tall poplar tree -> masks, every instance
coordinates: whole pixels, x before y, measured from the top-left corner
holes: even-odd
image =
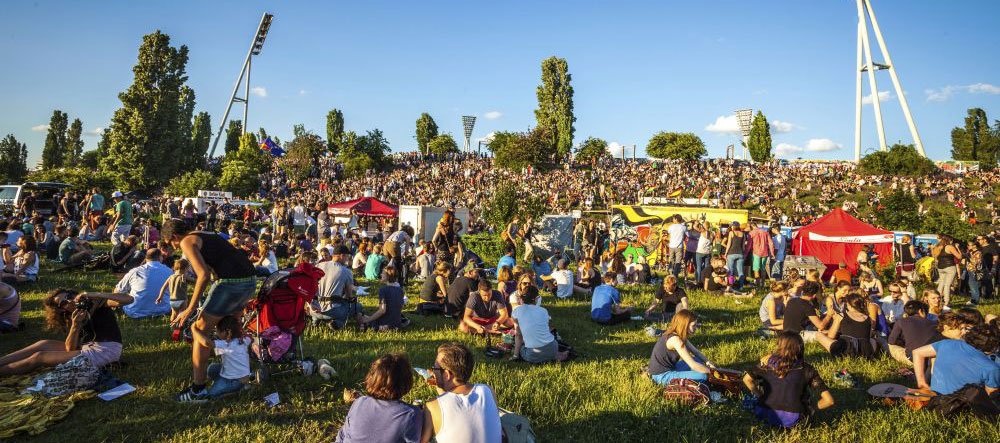
[[[67,142],[66,137],[68,126],[68,118],[67,114],[59,110],[54,110],[49,124],[48,131],[42,153],[42,169],[46,170],[58,168],[62,167],[64,162]]]
[[[326,137],[327,148],[332,155],[337,155],[343,141],[344,135],[344,117],[342,112],[338,109],[333,109],[328,112],[327,116]]]
[[[538,128],[551,138],[551,143],[556,149],[558,160],[564,159],[571,151],[573,144],[575,118],[573,112],[573,89],[571,85],[571,76],[568,71],[568,64],[565,59],[558,58],[553,56],[542,61],[541,66],[541,82],[536,91],[538,106],[535,113]]]
[[[435,121],[429,114],[425,112],[416,120],[416,136],[415,136],[418,146],[418,150],[423,154],[428,154],[428,143],[438,136],[438,127]]]
[[[952,158],[956,160],[988,162],[995,161],[997,152],[1000,148],[1000,139],[990,126],[986,112],[980,108],[969,108],[964,123],[964,127],[957,127],[953,129],[951,134],[952,146]]]
[[[189,165],[193,165],[196,168],[204,167],[207,153],[211,142],[212,133],[211,120],[210,115],[206,112],[201,112],[194,117],[191,138],[191,157]]]
[[[19,142],[12,134],[8,134],[4,139],[0,140],[0,184],[11,183],[19,183],[23,181],[27,175],[27,148],[26,144]]]
[[[772,145],[772,139],[770,131],[770,126],[766,118],[759,109],[753,120],[747,143],[748,150],[754,162],[761,163],[769,161],[773,158]]]
[[[83,130],[81,120],[77,118],[73,121],[68,130],[66,136],[66,147],[64,151],[64,158],[63,165],[68,166],[75,166],[79,161],[83,151],[84,143],[82,139],[82,134]]]

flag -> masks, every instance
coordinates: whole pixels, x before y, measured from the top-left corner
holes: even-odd
[[[673,198],[680,197],[682,193],[682,188],[678,188],[672,192],[668,195],[668,197]]]
[[[702,200],[708,198],[710,193],[710,190],[707,186],[701,195],[700,194],[699,200]]]
[[[275,143],[268,136],[261,144],[261,150],[268,151],[272,156],[281,157],[287,152]]]

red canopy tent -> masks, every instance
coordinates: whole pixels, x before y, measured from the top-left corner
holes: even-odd
[[[852,273],[857,271],[857,256],[864,245],[872,244],[879,257],[879,262],[884,265],[892,261],[893,232],[880,229],[865,223],[852,216],[839,207],[812,223],[793,232],[792,253],[798,255],[814,256],[828,266],[828,274],[842,262],[845,262]]]
[[[398,206],[386,203],[371,197],[362,197],[362,198],[346,201],[329,205],[329,213],[339,215],[350,215],[352,211],[357,214],[363,216],[388,217],[398,217]]]

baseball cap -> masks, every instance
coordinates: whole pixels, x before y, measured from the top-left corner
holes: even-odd
[[[112,198],[121,198],[123,197],[123,193],[119,191],[115,191],[112,195]]]

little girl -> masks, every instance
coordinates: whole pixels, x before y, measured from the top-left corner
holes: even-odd
[[[205,347],[213,351],[215,355],[220,357],[222,363],[214,363],[210,364],[207,371],[209,379],[213,380],[212,384],[207,390],[208,398],[217,398],[227,394],[240,391],[250,376],[249,347],[252,340],[244,336],[238,319],[234,316],[228,316],[221,319],[216,327],[217,340],[211,340],[206,333],[196,328],[192,328],[194,339],[198,341]]]
[[[186,259],[181,258],[175,261],[173,268],[174,273],[169,277],[161,288],[158,297],[155,301],[155,305],[161,302],[165,292],[169,290],[169,295],[171,310],[171,324],[181,310],[185,309],[187,302],[187,275],[190,265]]]

